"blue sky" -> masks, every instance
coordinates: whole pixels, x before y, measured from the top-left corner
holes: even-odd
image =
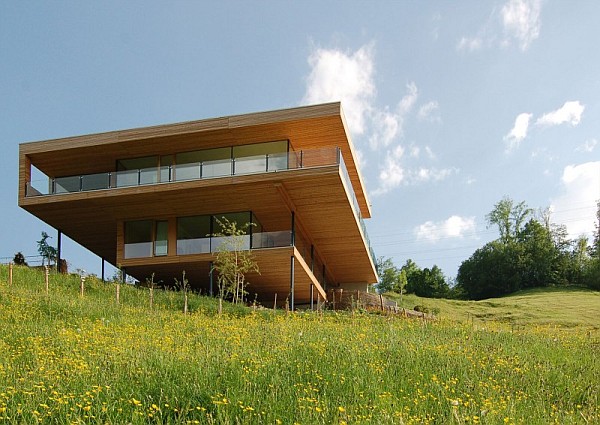
[[[460,263],[486,242],[497,237],[496,229],[486,228],[485,216],[504,195],[538,208],[552,207],[554,222],[566,224],[571,236],[593,235],[596,198],[600,198],[600,58],[598,54],[600,1],[505,0],[448,2],[283,1],[179,2],[0,2],[0,144],[3,154],[0,181],[1,194],[0,257],[12,257],[17,250],[33,256],[42,230],[55,236],[55,231],[17,206],[18,143],[31,141],[341,100],[359,158],[374,214],[367,227],[377,256],[392,257],[399,266],[412,257],[422,268],[438,264],[447,276],[454,277]],[[101,261],[70,240],[63,240],[63,254],[72,267],[99,274]]]

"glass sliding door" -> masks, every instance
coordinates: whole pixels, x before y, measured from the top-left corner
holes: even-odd
[[[155,224],[154,256],[166,256],[168,252],[168,221],[157,221]]]

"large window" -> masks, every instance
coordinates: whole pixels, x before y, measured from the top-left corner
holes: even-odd
[[[124,259],[135,258],[151,257],[153,252],[153,240],[152,236],[153,228],[153,221],[149,220],[142,220],[140,221],[130,221],[125,223],[125,230]]]
[[[202,253],[206,253],[210,252],[211,215],[202,216],[182,217],[177,219],[177,254],[181,255]]]
[[[262,228],[255,216],[249,211],[244,212],[228,213],[210,215],[182,217],[177,219],[177,255],[183,255],[216,252],[223,246],[231,245],[235,241],[230,237],[217,235],[226,233],[220,223],[225,223],[226,220],[231,223],[235,222],[237,229],[243,229],[244,231],[239,240],[242,244],[236,248],[245,250],[251,248],[251,238],[253,234],[260,234]],[[248,225],[248,223],[254,223],[254,225]]]
[[[252,231],[252,226],[247,224],[252,221],[252,213],[248,211],[249,212],[244,212],[220,214],[212,216],[212,222],[213,234],[217,235],[224,233],[222,225],[226,225],[226,222],[235,223],[238,230],[243,230],[244,234],[240,236],[239,241],[227,236],[213,236],[211,243],[211,250],[214,252],[218,251],[223,246],[232,246],[240,243],[241,245],[236,247],[236,249],[250,249],[250,235]]]

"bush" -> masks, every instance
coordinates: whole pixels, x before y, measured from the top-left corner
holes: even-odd
[[[430,313],[430,309],[428,307],[421,305],[416,305],[413,309],[418,312],[426,313],[426,314]]]
[[[13,263],[16,265],[27,266],[27,263],[24,256],[21,252],[17,252],[14,257],[13,259]]]

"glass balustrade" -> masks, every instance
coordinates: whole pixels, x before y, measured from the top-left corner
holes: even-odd
[[[124,258],[129,259],[135,258],[139,258],[152,257],[153,246],[153,242],[142,242],[138,243],[126,243],[124,246]]]

